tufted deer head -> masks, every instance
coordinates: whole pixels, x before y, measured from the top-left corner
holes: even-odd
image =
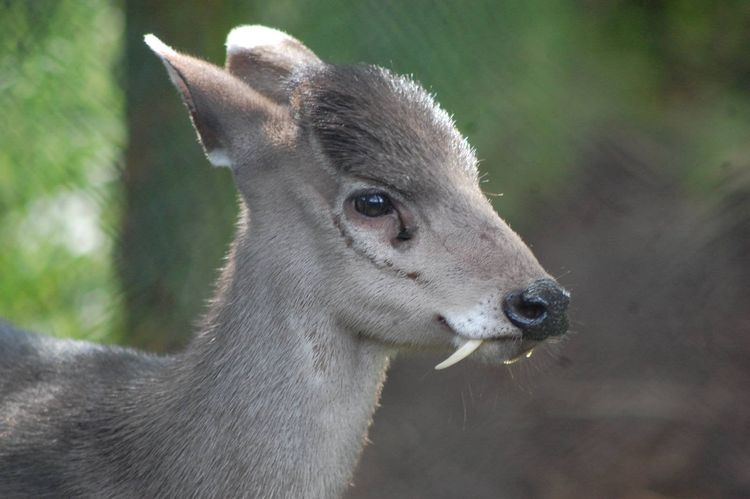
[[[234,254],[244,264],[270,267],[281,296],[299,296],[292,288],[302,288],[335,324],[352,334],[398,348],[451,348],[457,350],[437,368],[448,367],[476,350],[475,357],[496,363],[513,361],[547,338],[566,333],[568,293],[546,274],[523,241],[501,220],[479,188],[475,153],[455,127],[450,117],[418,83],[375,66],[341,66],[325,63],[299,41],[278,31],[258,26],[242,26],[228,36],[226,69],[179,53],[149,34],[145,40],[163,61],[188,110],[210,163],[231,168],[241,198],[251,214],[247,237],[237,237]]]

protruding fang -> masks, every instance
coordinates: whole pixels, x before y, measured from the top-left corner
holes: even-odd
[[[513,358],[503,361],[503,364],[508,365],[514,364],[515,363],[519,361],[522,357],[529,358],[532,356],[533,352],[533,348],[528,351],[521,354]]]
[[[435,366],[436,370],[444,369],[457,363],[471,354],[482,344],[483,340],[479,339],[471,339],[473,340],[468,340],[455,351],[455,352],[442,362]]]

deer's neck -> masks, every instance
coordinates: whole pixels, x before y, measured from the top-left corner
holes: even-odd
[[[288,262],[274,263],[278,258],[264,259],[265,250],[251,247],[240,253],[236,248],[222,279],[221,287],[202,331],[171,367],[164,399],[157,404],[160,439],[173,439],[162,444],[175,455],[162,457],[174,464],[172,475],[179,469],[185,483],[198,480],[202,489],[238,496],[329,497],[339,495],[350,479],[360,453],[378,399],[388,361],[385,348],[346,329],[332,317],[318,287],[311,280],[319,277],[303,275]]]

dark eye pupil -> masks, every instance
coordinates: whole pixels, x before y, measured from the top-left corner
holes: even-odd
[[[354,201],[355,209],[362,214],[369,217],[376,217],[385,215],[391,212],[392,208],[392,204],[388,196],[382,193],[370,193],[357,196]]]

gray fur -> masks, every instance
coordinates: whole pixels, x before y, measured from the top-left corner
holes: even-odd
[[[474,356],[497,364],[531,346],[497,309],[501,297],[546,275],[522,241],[499,218],[478,188],[475,156],[448,117],[416,83],[378,68],[327,66],[299,42],[288,36],[283,44],[231,50],[226,70],[154,45],[189,110],[207,155],[215,159],[218,152],[228,157],[242,201],[237,232],[214,297],[200,329],[184,352],[163,358],[126,349],[41,337],[0,324],[0,497],[336,497],[342,494],[352,475],[376,406],[390,355],[401,349],[425,348],[449,350],[474,335],[490,340]],[[400,214],[368,220],[351,209],[350,195],[364,188],[384,190],[392,196]],[[397,240],[395,230],[409,229],[409,240]],[[470,330],[473,317],[485,325],[483,331]],[[252,73],[260,74],[258,87],[253,86]]]

